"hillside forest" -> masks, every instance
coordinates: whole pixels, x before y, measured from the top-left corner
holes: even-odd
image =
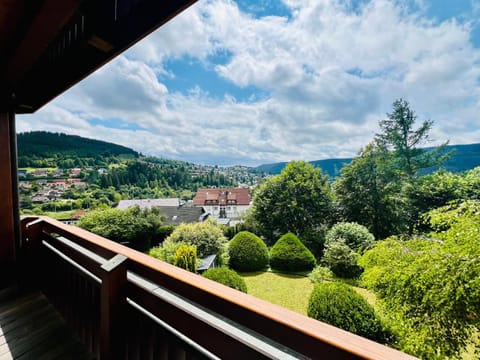
[[[24,154],[25,188],[20,191],[23,213],[39,214],[62,210],[87,209],[92,210],[80,220],[79,226],[151,254],[160,259],[195,272],[200,257],[217,253],[223,271],[262,271],[269,268],[276,272],[309,274],[315,285],[309,301],[308,315],[425,359],[461,358],[468,347],[478,356],[480,313],[480,167],[452,173],[442,166],[456,155],[450,151],[447,142],[433,148],[424,148],[434,123],[430,120],[419,121],[407,101],[400,99],[393,103],[392,112],[379,122],[379,131],[334,178],[312,164],[302,161],[288,163],[278,175],[265,175],[244,167],[223,168],[203,166],[176,161],[145,157],[132,151],[100,148],[94,153],[82,154],[67,150],[36,153],[34,158]],[[253,197],[252,206],[236,228],[221,226],[210,220],[203,223],[180,225],[165,232],[161,217],[154,210],[113,209],[120,199],[176,196],[190,200],[199,187],[230,187],[241,185],[251,186]],[[32,201],[45,182],[52,181],[61,172],[65,179],[77,179],[59,196],[40,203]],[[247,291],[232,272],[210,277],[242,291]],[[376,300],[374,308],[350,289],[352,284],[374,294]],[[38,179],[34,173],[37,167],[46,168]],[[41,136],[62,136],[46,133]]]

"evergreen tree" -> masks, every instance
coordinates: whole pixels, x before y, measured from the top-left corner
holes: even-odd
[[[376,135],[376,140],[379,145],[393,151],[394,157],[394,164],[397,169],[399,174],[411,179],[417,174],[419,170],[429,168],[442,163],[450,156],[450,153],[445,154],[444,149],[448,142],[445,143],[431,151],[427,151],[419,147],[427,142],[429,134],[433,124],[433,120],[424,120],[416,130],[414,127],[417,117],[407,101],[403,99],[399,99],[393,102],[393,109],[392,113],[387,114],[388,118],[379,122],[381,132]]]
[[[406,228],[406,208],[407,200],[401,191],[402,185],[397,176],[393,164],[393,154],[374,142],[360,151],[360,155],[342,169],[342,176],[338,178],[334,185],[336,192],[339,211],[344,220],[356,222],[366,227],[374,234],[375,238],[384,238],[389,235],[403,232]]]

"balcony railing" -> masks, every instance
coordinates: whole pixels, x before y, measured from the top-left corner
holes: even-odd
[[[88,350],[101,359],[201,359],[205,358],[240,359],[300,359],[304,358],[323,359],[412,359],[411,356],[240,292],[168,264],[84,230],[47,218],[24,218],[22,222],[23,235],[21,247],[24,262],[21,266],[23,280],[40,288],[82,340]]]

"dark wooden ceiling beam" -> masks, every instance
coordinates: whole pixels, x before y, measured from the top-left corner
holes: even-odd
[[[60,1],[54,0],[46,0],[33,20],[29,29],[13,55],[7,68],[6,80],[12,84],[16,84],[20,78],[32,68],[33,64],[38,60],[77,10],[82,0],[64,0]]]
[[[82,35],[82,39],[67,46],[58,57],[52,60],[46,54],[36,62],[30,72],[18,85],[16,89],[17,101],[16,113],[31,113],[81,80],[175,16],[189,6],[196,2],[196,0],[172,0],[168,1],[150,0],[119,0],[115,1],[109,0],[100,2],[95,0],[84,2],[79,10],[85,22],[85,31]],[[122,3],[130,3],[129,7],[122,7]],[[63,34],[59,34],[61,39]]]
[[[32,0],[19,0],[24,7],[15,7],[11,0],[0,0],[0,6],[9,7],[12,13],[21,13],[16,22],[15,31],[6,46],[0,47],[0,111],[14,108],[17,113],[32,113],[74,85],[188,7],[197,0]],[[0,26],[0,37],[6,34],[7,29]],[[11,29],[13,25],[9,24],[7,28]]]

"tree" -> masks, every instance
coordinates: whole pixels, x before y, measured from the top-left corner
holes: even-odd
[[[392,165],[392,154],[385,147],[373,142],[360,151],[359,156],[353,159],[352,162],[342,168],[342,176],[336,180],[334,187],[336,195],[338,210],[345,221],[355,222],[368,228],[378,240],[390,235],[403,232],[406,228],[406,210],[407,200],[402,192],[402,186],[395,174],[395,170]]]
[[[376,292],[384,308],[392,329],[398,334],[398,345],[402,350],[423,358],[438,359],[457,357],[469,342],[473,333],[479,329],[480,309],[480,244],[478,240],[480,229],[480,204],[477,200],[450,205],[430,212],[427,216],[434,231],[427,237],[408,239],[394,237],[376,243],[374,247],[363,255],[359,263],[365,270],[362,279],[365,285]]]
[[[443,151],[448,142],[447,142],[431,151],[427,151],[418,147],[426,143],[433,123],[431,120],[425,120],[416,130],[414,127],[417,117],[407,101],[402,99],[399,99],[393,102],[393,112],[387,114],[388,118],[379,122],[381,132],[375,135],[377,143],[386,146],[389,150],[393,150],[394,159],[394,163],[400,175],[412,178],[417,174],[419,170],[441,164],[451,154],[444,154]]]
[[[417,231],[422,230],[428,230],[428,225],[421,221],[422,214],[439,207],[446,205],[451,201],[458,199],[465,199],[466,189],[462,174],[454,174],[440,169],[434,173],[420,177],[410,189],[408,194],[412,211],[412,220]]]
[[[260,185],[255,193],[253,204],[253,215],[259,226],[261,233],[265,238],[268,244],[272,244],[275,239],[282,234],[292,232],[301,238],[305,234],[320,230],[329,224],[332,211],[332,195],[327,176],[322,175],[321,170],[303,161],[289,163],[280,174],[268,179]]]

